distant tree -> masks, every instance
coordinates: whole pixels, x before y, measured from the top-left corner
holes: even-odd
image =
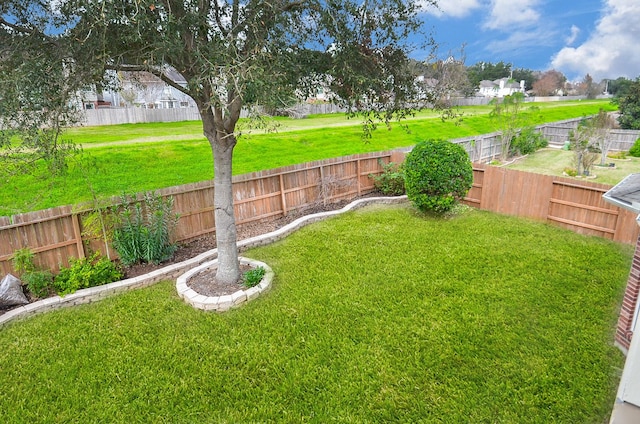
[[[640,76],[635,81],[631,82],[624,91],[624,94],[617,96],[613,101],[618,104],[620,114],[618,120],[621,128],[639,130],[640,128]]]
[[[577,90],[580,95],[584,95],[588,99],[593,99],[603,91],[600,88],[599,84],[595,83],[590,75],[591,74],[586,74],[583,80],[578,85]]]
[[[0,4],[0,150],[5,159],[16,159],[37,152],[53,165],[63,161],[59,132],[76,118],[70,105],[78,101],[78,94],[88,87],[117,85],[116,72],[148,72],[195,101],[202,120],[203,132],[210,144],[214,165],[214,210],[219,263],[216,278],[222,282],[236,282],[240,277],[232,186],[232,155],[239,138],[236,128],[243,107],[280,105],[295,93],[308,97],[319,85],[328,86],[336,101],[364,119],[365,135],[379,124],[405,117],[420,106],[413,76],[408,70],[409,35],[420,29],[419,11],[425,1],[341,0],[332,1],[262,0],[3,0]],[[420,93],[422,101],[429,102],[429,93]],[[172,77],[174,70],[182,77],[181,82]],[[436,0],[426,0],[427,5],[436,5]]]
[[[438,97],[439,105],[446,107],[449,105],[449,96],[457,94],[465,96],[472,95],[475,91],[471,86],[468,79],[467,69],[464,63],[464,54],[457,58],[451,54],[445,59],[427,60],[418,64],[416,68],[420,70],[420,75],[424,78],[421,83],[425,89],[431,91]]]
[[[599,113],[593,118],[593,129],[591,142],[596,146],[600,152],[601,159],[600,164],[604,165],[613,140],[610,137],[611,129],[615,128],[616,124],[615,120],[612,115],[605,111],[600,109]]]
[[[512,75],[512,79],[518,82],[525,80],[525,91],[532,90],[535,79],[534,71],[530,69],[522,68],[518,68],[513,70]]]
[[[510,77],[511,73],[511,64],[501,61],[495,64],[488,62],[479,62],[473,65],[468,68],[468,75],[469,81],[474,87],[478,87],[481,81],[486,80],[493,81],[501,78]]]
[[[576,130],[572,130],[569,134],[570,149],[572,150],[574,157],[574,163],[578,175],[589,175],[592,166],[597,161],[598,157],[602,157],[601,143],[606,145],[608,151],[607,137],[611,122],[609,115],[605,112],[601,110],[597,116],[584,119],[580,122]]]
[[[494,81],[503,78],[510,78],[518,82],[525,80],[525,90],[531,90],[535,78],[533,70],[522,68],[513,69],[511,64],[501,61],[497,63],[485,62],[479,62],[467,68],[467,70],[469,83],[476,91],[481,81],[485,80]]]
[[[513,152],[512,147],[512,143],[517,136],[521,129],[530,126],[530,118],[528,114],[522,112],[525,102],[524,94],[520,92],[516,92],[503,98],[496,98],[491,101],[493,108],[490,115],[500,133],[501,145],[501,159],[506,160]],[[534,107],[529,107],[530,112],[537,109]]]
[[[541,75],[533,84],[533,90],[537,96],[547,96],[556,95],[559,90],[563,88],[566,81],[566,77],[560,72],[556,70],[548,70]]]
[[[608,80],[608,84],[607,89],[608,93],[616,97],[620,97],[624,96],[629,88],[633,81],[623,77],[620,77],[614,80]]]

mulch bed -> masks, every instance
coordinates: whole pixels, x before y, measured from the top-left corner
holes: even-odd
[[[124,278],[131,278],[149,273],[160,268],[185,261],[216,247],[215,233],[179,244],[178,248],[170,260],[157,264],[146,263],[133,265],[124,268]],[[320,203],[300,211],[294,211],[283,217],[240,225],[237,229],[237,239],[242,240],[274,231],[303,216],[342,208],[356,199],[351,199],[325,205]],[[222,286],[214,283],[215,270],[201,272],[191,278],[188,285],[198,293],[208,296],[218,296],[233,293],[243,288],[240,281],[233,285]],[[23,287],[30,303],[42,299],[35,298]],[[359,197],[362,198],[380,196],[375,192]],[[14,308],[0,308],[0,315]],[[246,272],[249,268],[241,268],[241,273]]]

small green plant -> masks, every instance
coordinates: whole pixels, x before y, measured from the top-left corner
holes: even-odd
[[[612,159],[627,159],[628,152],[626,151],[617,151],[615,152],[611,152],[607,154],[608,157]]]
[[[55,278],[53,284],[56,291],[59,295],[65,295],[74,292],[79,289],[92,287],[116,281],[122,278],[122,272],[118,269],[117,265],[105,257],[101,257],[99,252],[95,252],[91,257],[71,260],[69,267],[62,267],[59,274]]]
[[[403,164],[398,164],[391,162],[387,164],[380,160],[379,163],[384,171],[378,175],[370,174],[369,177],[373,179],[375,188],[385,195],[390,196],[397,196],[405,194],[404,175],[404,168]]]
[[[568,176],[572,177],[576,177],[578,174],[577,170],[575,169],[576,168],[566,167],[563,172]]]
[[[264,276],[266,272],[264,268],[260,266],[260,267],[255,268],[245,272],[242,277],[243,285],[248,288],[254,287],[254,286],[258,285]]]
[[[471,163],[467,154],[462,146],[443,140],[429,140],[417,144],[408,155],[405,164],[405,185],[408,197],[417,208],[424,212],[432,212],[438,214],[443,214],[450,210],[464,197],[471,187],[473,182],[473,172]]]
[[[21,278],[24,283],[29,291],[35,296],[39,298],[43,298],[48,295],[52,286],[53,280],[53,275],[51,272],[44,270],[36,270],[23,275]]]
[[[21,275],[25,273],[35,271],[34,259],[34,255],[32,251],[27,247],[19,249],[14,252],[12,262],[13,267],[16,272]]]
[[[53,279],[52,273],[46,270],[38,270],[34,263],[34,253],[27,247],[14,251],[12,264],[14,269],[19,275],[24,285],[26,285],[28,291],[36,297],[41,298],[47,296],[51,288]]]
[[[640,157],[640,138],[638,138],[635,142],[633,146],[631,147],[629,151],[629,155],[635,157]]]
[[[177,225],[178,215],[173,213],[173,197],[164,198],[152,192],[145,194],[142,202],[135,202],[126,196],[122,197],[119,216],[119,223],[113,231],[113,245],[120,257],[121,262],[126,266],[141,262],[147,262],[157,264],[171,258],[178,247],[170,241],[170,234]]]

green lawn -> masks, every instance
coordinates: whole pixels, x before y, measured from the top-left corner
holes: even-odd
[[[612,406],[624,356],[613,346],[613,329],[632,254],[631,247],[579,235],[552,226],[473,210],[450,220],[420,217],[409,207],[379,207],[357,211],[308,227],[275,244],[245,253],[270,265],[276,274],[272,290],[258,299],[226,314],[205,313],[185,305],[175,293],[174,282],[166,282],[87,305],[51,312],[0,329],[0,422],[55,422],[110,423],[151,422],[192,423],[196,422],[369,423],[377,422],[434,423],[605,423]]]
[[[550,175],[563,176],[563,172],[567,167],[574,168],[573,161],[574,156],[573,152],[550,148],[546,148],[536,152],[525,157],[512,164],[507,166],[508,168]],[[585,181],[595,182],[604,184],[615,185],[631,173],[636,173],[640,172],[640,158],[630,157],[623,160],[609,159],[606,161],[616,163],[614,168],[594,166],[589,177]],[[585,180],[582,176],[576,180]]]
[[[0,182],[0,215],[8,215],[62,205],[79,203],[91,199],[93,192],[97,197],[119,195],[125,192],[139,192],[211,179],[213,175],[212,157],[209,145],[203,136],[200,121],[142,124],[79,128],[70,130],[66,137],[83,146],[85,153],[79,163],[72,163],[65,178],[48,178],[48,171],[43,167],[38,175],[21,175]],[[371,140],[363,142],[360,122],[356,119],[349,120],[342,114],[314,116],[301,120],[278,118],[281,127],[277,133],[261,134],[256,132],[246,133],[241,137],[234,154],[234,173],[239,174],[358,153],[386,150],[413,145],[422,140],[432,138],[450,139],[493,132],[496,126],[489,118],[490,106],[461,108],[462,121],[442,121],[436,112],[424,112],[405,122],[408,132],[396,124],[391,132],[383,128],[375,132]],[[608,101],[538,103],[539,110],[530,114],[535,123],[549,122],[597,113],[599,108],[614,109]]]

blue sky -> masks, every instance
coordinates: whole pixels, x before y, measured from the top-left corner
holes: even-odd
[[[440,0],[438,10],[424,2],[423,13],[426,31],[432,31],[439,46],[438,56],[445,57],[451,52],[457,58],[460,54],[460,49],[464,44],[465,64],[472,65],[482,61],[496,63],[500,61],[512,64],[514,68],[525,68],[542,71],[553,69],[563,72],[568,79],[574,81],[581,80],[588,72],[597,82],[602,79],[623,77],[634,79],[640,75],[640,0]],[[412,56],[417,59],[425,59],[426,52],[416,51]]]

